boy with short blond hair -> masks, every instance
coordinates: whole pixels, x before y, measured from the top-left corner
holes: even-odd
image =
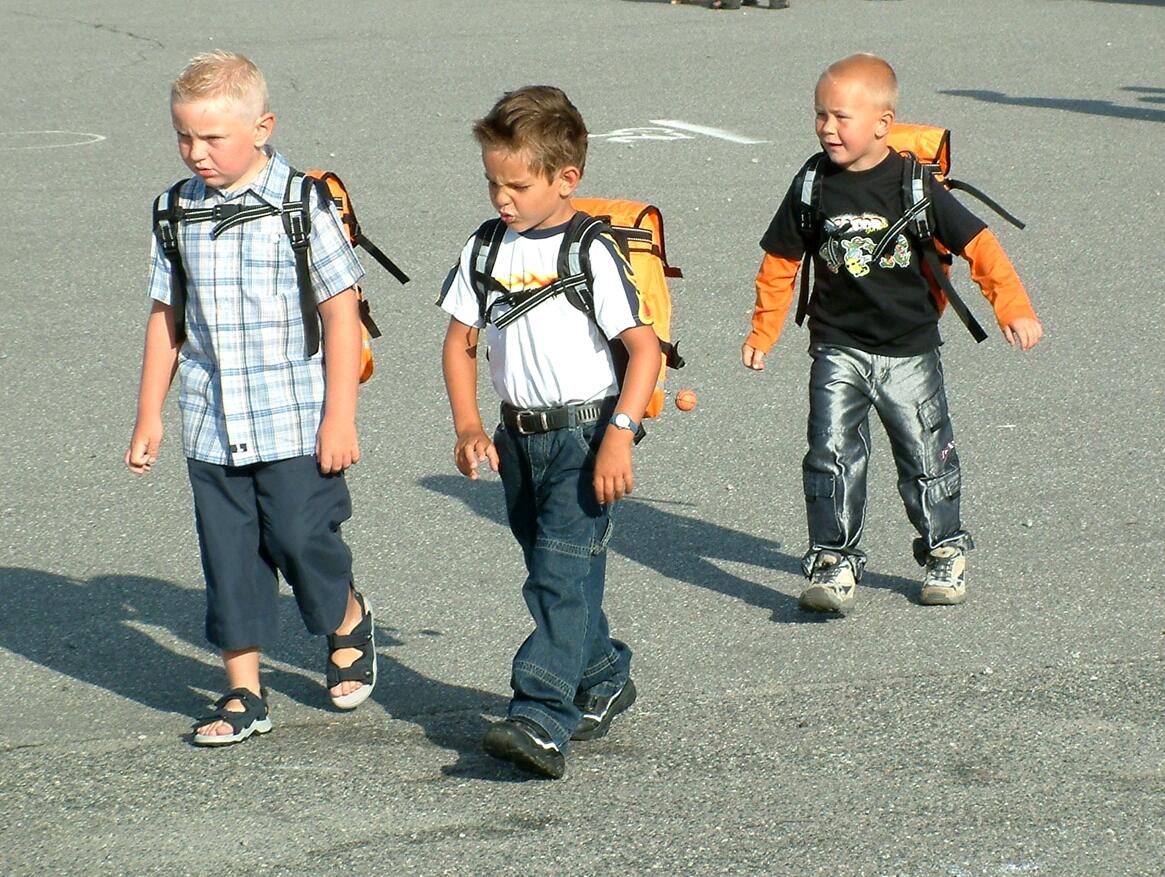
[[[964,602],[966,552],[974,545],[960,518],[961,473],[948,412],[940,357],[939,310],[922,269],[920,246],[903,224],[903,159],[886,142],[896,114],[898,83],[891,65],[876,56],[861,53],[838,61],[821,74],[815,93],[816,131],[822,150],[819,228],[813,229],[814,288],[808,306],[811,364],[808,445],[802,468],[810,544],[802,565],[809,582],[799,601],[808,610],[841,612],[850,608],[867,559],[858,546],[864,524],[869,410],[874,408],[886,429],[899,475],[899,492],[919,536],[914,545],[915,558],[926,570],[919,601],[928,605],[952,605]],[[1027,351],[1044,333],[1018,276],[992,233],[940,185],[930,186],[936,240],[971,263],[971,275],[991,302],[1005,340]],[[751,330],[742,348],[742,364],[753,370],[764,369],[764,357],[777,339],[793,293],[794,279],[808,245],[798,222],[802,191],[792,186],[760,243],[766,253],[756,280],[756,301]],[[892,249],[875,245],[893,232]]]
[[[629,674],[631,650],[611,636],[602,606],[607,550],[615,504],[633,489],[632,446],[658,374],[661,347],[651,326],[645,323],[630,269],[608,234],[590,243],[592,312],[588,314],[559,287],[559,251],[576,214],[570,199],[581,178],[586,159],[587,129],[579,112],[560,89],[533,85],[506,94],[474,127],[497,220],[488,221],[469,241],[444,284],[438,304],[451,316],[443,348],[443,368],[456,431],[455,462],[462,473],[474,480],[482,463],[501,473],[510,528],[522,548],[528,573],[522,591],[536,627],[514,657],[511,680],[513,695],[506,720],[492,725],[483,741],[487,752],[532,773],[558,778],[564,774],[567,742],[603,737],[614,717],[631,705],[637,695]],[[479,335],[485,330],[491,375],[502,402],[501,421],[491,439],[484,431],[476,395]],[[497,234],[496,258],[487,270],[476,258],[482,236]],[[542,291],[556,292],[511,321],[503,319],[519,303]],[[609,346],[617,341],[626,349],[628,364],[621,381]]]
[[[351,555],[339,529],[352,512],[343,472],[360,458],[355,418],[361,342],[355,285],[363,273],[330,202],[311,196],[308,265],[315,301],[309,325],[301,308],[296,262],[280,216],[292,171],[284,157],[267,145],[275,125],[262,72],[245,56],[219,50],[193,58],[171,86],[171,113],[181,159],[195,175],[171,191],[178,203],[155,228],[149,283],[152,305],[147,325],[137,417],[125,462],[132,473],[147,474],[157,459],[162,438],[162,409],[173,375],[178,374],[185,454],[192,488],[207,594],[206,635],[223,656],[229,689],[192,735],[195,745],[222,747],[271,730],[266,694],[259,678],[260,650],[276,633],[277,569],[291,585],[309,632],[329,635],[326,673],[332,704],[350,710],[369,696],[376,679],[371,609],[352,585]],[[323,325],[322,351],[308,341],[319,319]]]

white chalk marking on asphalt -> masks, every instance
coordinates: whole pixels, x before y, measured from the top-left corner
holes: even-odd
[[[671,128],[725,140],[730,142],[747,145],[767,143],[768,141],[751,138],[724,129],[690,123],[679,120],[661,119],[653,119],[651,124],[666,126]]]
[[[604,140],[617,143],[631,143],[643,140],[659,141],[686,140],[694,139],[689,135],[673,129],[662,127],[633,127],[617,129],[603,134],[590,134],[591,138]]]
[[[94,133],[52,130],[28,131],[0,132],[0,150],[24,150],[62,148],[89,145],[106,140],[106,136]],[[69,138],[64,142],[48,142],[61,136]]]

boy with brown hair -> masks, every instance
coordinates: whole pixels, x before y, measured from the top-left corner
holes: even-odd
[[[266,693],[260,682],[260,648],[272,639],[276,629],[277,569],[291,585],[308,631],[328,635],[327,683],[333,706],[353,710],[370,695],[376,676],[372,612],[352,583],[351,554],[339,531],[352,512],[344,471],[360,458],[355,418],[361,342],[356,286],[363,273],[330,201],[311,196],[308,268],[323,330],[322,352],[307,341],[319,324],[306,324],[301,307],[296,261],[281,218],[291,167],[268,143],[275,125],[262,73],[247,57],[219,50],[193,58],[171,86],[170,108],[181,159],[195,175],[171,191],[179,208],[154,230],[149,285],[152,307],[148,318],[136,423],[124,463],[134,474],[148,473],[157,459],[162,438],[162,408],[174,374],[179,375],[183,436],[207,591],[206,636],[222,653],[229,689],[210,716],[199,721],[192,739],[196,746],[225,746],[271,730]]]
[[[810,544],[801,566],[810,581],[800,597],[802,608],[839,613],[850,608],[867,559],[858,546],[864,522],[870,409],[876,410],[887,432],[898,472],[898,489],[918,535],[914,545],[915,559],[926,568],[920,599],[926,605],[952,605],[964,602],[966,553],[974,545],[960,518],[961,475],[946,400],[940,356],[939,309],[922,269],[918,242],[912,239],[903,220],[903,159],[886,142],[895,118],[898,87],[893,68],[879,57],[859,53],[832,64],[820,77],[815,92],[816,133],[825,155],[820,170],[821,219],[808,244],[799,223],[802,192],[791,186],[760,244],[766,252],[758,274],[752,329],[742,347],[742,364],[753,370],[764,369],[765,356],[779,336],[803,253],[812,246],[815,284],[808,306],[811,363],[808,450],[802,465]],[[1005,340],[1027,351],[1044,335],[1021,282],[993,234],[940,185],[930,186],[936,240],[971,263],[971,275],[991,303]]]
[[[580,308],[576,290],[559,286],[559,250],[576,214],[570,199],[584,172],[588,133],[580,113],[559,88],[532,85],[506,94],[472,129],[481,148],[490,199],[499,216],[473,234],[444,284],[438,304],[451,316],[443,348],[443,367],[456,433],[454,457],[460,472],[475,480],[483,463],[501,474],[510,528],[522,549],[528,574],[522,591],[536,627],[513,658],[509,715],[486,731],[485,751],[531,772],[556,778],[564,774],[567,742],[604,736],[615,716],[631,705],[637,694],[629,674],[631,650],[611,636],[602,606],[606,559],[616,503],[633,489],[632,446],[659,370],[660,346],[652,327],[642,318],[639,297],[628,266],[609,235],[600,235],[589,246],[591,313]],[[491,439],[483,429],[476,393],[479,337],[484,330],[493,385],[502,399],[501,420]],[[497,241],[493,265],[479,265],[480,239],[487,234]],[[610,347],[617,340],[627,350],[626,370],[620,381]],[[512,321],[500,318],[543,291],[547,297]]]

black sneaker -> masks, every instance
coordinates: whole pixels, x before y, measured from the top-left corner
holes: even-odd
[[[579,705],[583,712],[582,717],[570,739],[576,741],[594,740],[606,735],[614,718],[633,704],[637,696],[637,691],[633,680],[629,679],[614,695],[608,698],[596,698]]]
[[[541,727],[531,721],[521,717],[513,717],[492,725],[483,737],[483,748],[491,756],[511,763],[524,770],[552,778],[561,778],[565,772],[565,757],[559,748]]]

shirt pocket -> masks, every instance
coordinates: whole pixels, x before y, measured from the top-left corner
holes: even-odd
[[[281,232],[263,230],[248,234],[243,240],[241,274],[245,294],[249,297],[262,300],[277,296],[297,295],[295,263],[294,255],[286,235]]]

